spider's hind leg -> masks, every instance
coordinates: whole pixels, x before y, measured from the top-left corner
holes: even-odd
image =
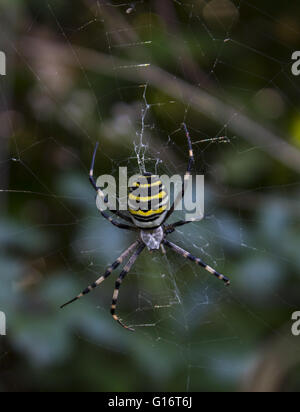
[[[99,143],[97,143],[94,151],[91,166],[90,168],[89,179],[93,187],[97,193],[99,197],[105,201],[103,202],[107,204],[107,195],[106,197],[100,187],[98,187],[96,181],[94,177],[94,170],[96,155],[99,145]],[[121,229],[124,229],[136,231],[136,229],[132,226],[126,225],[122,223],[120,223],[115,220],[107,213],[103,209],[99,209],[102,216],[115,226]],[[132,224],[132,221],[130,217],[129,217],[117,210],[111,210],[112,213],[118,216],[127,222]]]
[[[186,173],[185,174],[181,192],[178,195],[174,201],[163,222],[164,224],[174,212],[176,208],[179,203],[184,197],[186,189],[186,185],[188,184],[191,174],[192,170],[192,167],[195,162],[194,153],[191,138],[187,127],[185,123],[183,123],[182,126],[186,135],[187,140],[189,149],[189,159]]]

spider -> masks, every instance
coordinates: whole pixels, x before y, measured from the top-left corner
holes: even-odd
[[[126,250],[121,255],[106,271],[101,277],[88,287],[81,294],[60,307],[62,308],[76,301],[96,288],[106,279],[110,276],[113,271],[119,267],[128,256],[131,256],[116,282],[111,307],[111,314],[118,323],[127,330],[134,331],[132,327],[126,326],[116,314],[116,310],[120,287],[124,279],[135,263],[140,255],[146,247],[150,252],[162,250],[163,254],[167,254],[165,247],[169,248],[178,254],[200,266],[219,279],[225,282],[226,286],[230,284],[230,280],[225,276],[219,273],[208,265],[201,259],[194,256],[190,253],[177,245],[167,240],[167,236],[174,232],[179,227],[198,220],[194,219],[188,221],[182,220],[176,222],[170,225],[165,224],[173,213],[178,203],[184,196],[186,183],[191,175],[192,167],[194,163],[194,155],[190,135],[185,123],[182,124],[188,142],[189,150],[189,160],[187,169],[182,187],[182,191],[177,197],[168,211],[167,205],[169,201],[169,196],[164,186],[159,177],[150,173],[144,173],[133,186],[130,190],[129,201],[128,201],[130,217],[117,210],[110,211],[130,224],[121,223],[113,218],[103,209],[100,210],[101,215],[115,226],[121,229],[138,232],[139,238]],[[99,186],[98,187],[94,178],[94,168],[96,155],[99,144],[97,143],[92,160],[89,179],[93,187],[101,198],[107,203],[107,199]],[[137,188],[139,189],[139,196],[134,195]],[[153,207],[153,200],[158,200]]]

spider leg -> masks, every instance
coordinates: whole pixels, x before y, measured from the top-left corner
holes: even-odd
[[[138,229],[132,226],[125,224],[119,222],[114,219],[107,213],[102,210],[103,211],[100,211],[102,216],[111,223],[115,226],[119,228],[120,229],[124,229],[137,232],[135,231],[139,230]]]
[[[194,158],[194,154],[191,140],[189,132],[185,123],[183,123],[182,126],[185,132],[187,140],[188,140],[189,152],[189,160],[187,170],[185,175],[181,193],[179,193],[177,197],[173,203],[165,218],[163,223],[167,221],[168,218],[172,215],[175,210],[176,207],[180,201],[184,198],[186,186],[191,175],[192,167],[195,161]]]
[[[211,274],[215,276],[220,280],[224,281],[227,286],[231,285],[230,284],[230,280],[225,276],[219,273],[201,260],[201,259],[194,256],[180,247],[166,240],[163,243],[177,253],[184,257],[185,258],[190,260],[198,265],[202,267],[206,270]]]
[[[84,296],[89,293],[97,287],[121,264],[128,255],[136,249],[139,244],[139,241],[137,241],[126,250],[106,271],[105,274],[88,287],[80,294],[76,297],[70,301],[61,306],[61,309],[74,302],[78,300]]]
[[[94,178],[94,170],[96,154],[98,150],[99,144],[99,142],[97,142],[96,145],[93,155],[90,171],[89,179],[92,185],[97,192],[100,190],[96,183],[95,179]]]
[[[145,246],[144,244],[140,244],[139,248],[136,251],[130,259],[129,261],[120,275],[116,282],[112,302],[111,309],[111,313],[114,319],[123,327],[131,331],[135,330],[123,324],[122,322],[116,314],[116,310],[120,287],[124,279],[136,261],[139,256],[142,252],[144,250]]]
[[[99,143],[97,142],[93,155],[91,166],[90,170],[89,179],[93,187],[100,197],[105,201],[105,197],[103,192],[100,187],[98,187],[94,178],[94,170],[96,155],[99,145]],[[131,230],[135,230],[135,228],[131,226],[122,224],[110,217],[110,215],[103,210],[100,210],[100,212],[104,218],[111,222],[113,225],[119,228],[124,229]],[[120,217],[124,220],[130,223],[132,223],[132,221],[129,217],[122,213],[118,211],[112,211],[111,209],[111,212]]]
[[[165,225],[165,230],[166,234],[170,234],[174,232],[177,227],[180,227],[185,225],[191,223],[197,222],[202,220],[202,216],[201,218],[197,219],[196,218],[188,220],[189,221],[181,220],[176,222],[170,225],[166,226]]]

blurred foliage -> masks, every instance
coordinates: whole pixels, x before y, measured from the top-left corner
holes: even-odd
[[[254,147],[239,136],[233,136],[226,125],[219,125],[149,85],[146,98],[151,107],[146,120],[145,138],[149,144],[150,169],[160,157],[159,172],[183,173],[187,159],[185,138],[177,131],[185,118],[195,142],[225,135],[231,143],[195,143],[197,170],[206,174],[206,218],[200,223],[185,227],[172,238],[231,277],[233,287],[226,289],[206,273],[171,254],[166,258],[144,253],[122,287],[118,311],[127,323],[141,325],[133,335],[123,330],[110,318],[109,308],[115,275],[89,297],[59,312],[59,306],[96,279],[133,239],[132,235],[118,230],[98,216],[93,192],[86,178],[95,141],[102,143],[97,158],[97,174],[117,173],[120,165],[137,169],[134,147],[141,129],[144,88],[113,72],[114,59],[120,58],[137,63],[150,63],[235,105],[242,113],[245,109],[256,121],[266,124],[298,148],[300,139],[299,81],[290,74],[290,56],[300,42],[297,15],[300,11],[298,2],[288,5],[281,1],[197,0],[186,2],[139,1],[117,8],[118,3],[87,0],[76,2],[22,0],[11,2],[1,0],[1,50],[6,50],[9,64],[8,75],[1,79],[0,222],[0,310],[7,314],[8,335],[0,338],[0,391],[177,391],[300,390],[299,339],[291,336],[291,314],[300,307],[299,282],[300,257],[299,176],[286,164],[281,164],[264,152],[264,147]],[[107,55],[112,65],[112,72],[93,68],[92,54],[79,61],[76,47]],[[63,47],[56,52],[48,45],[52,42]],[[73,58],[65,63],[71,49]]]

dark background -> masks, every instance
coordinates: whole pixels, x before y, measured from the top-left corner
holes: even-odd
[[[0,78],[0,247],[0,309],[7,315],[7,337],[0,337],[0,391],[297,391],[300,385],[299,338],[291,336],[292,313],[300,308],[299,282],[300,254],[299,223],[300,145],[299,78],[291,75],[292,53],[300,48],[299,2],[218,0],[116,2],[83,0],[77,2],[57,1],[1,1],[0,48],[7,55],[7,75]],[[132,235],[118,230],[102,219],[95,205],[95,195],[87,180],[94,144],[100,142],[95,174],[112,174],[118,178],[118,166],[128,166],[132,174],[138,171],[135,147],[145,152],[147,169],[163,174],[183,174],[188,160],[185,136],[180,127],[184,120],[193,139],[196,161],[195,173],[204,173],[206,180],[206,207],[204,221],[182,228],[171,238],[230,277],[233,285],[228,289],[201,269],[170,253],[165,257],[144,253],[122,286],[118,310],[123,320],[137,329],[135,335],[123,330],[110,318],[109,309],[116,274],[90,296],[60,312],[59,306],[77,294],[106,269],[134,239]]]

